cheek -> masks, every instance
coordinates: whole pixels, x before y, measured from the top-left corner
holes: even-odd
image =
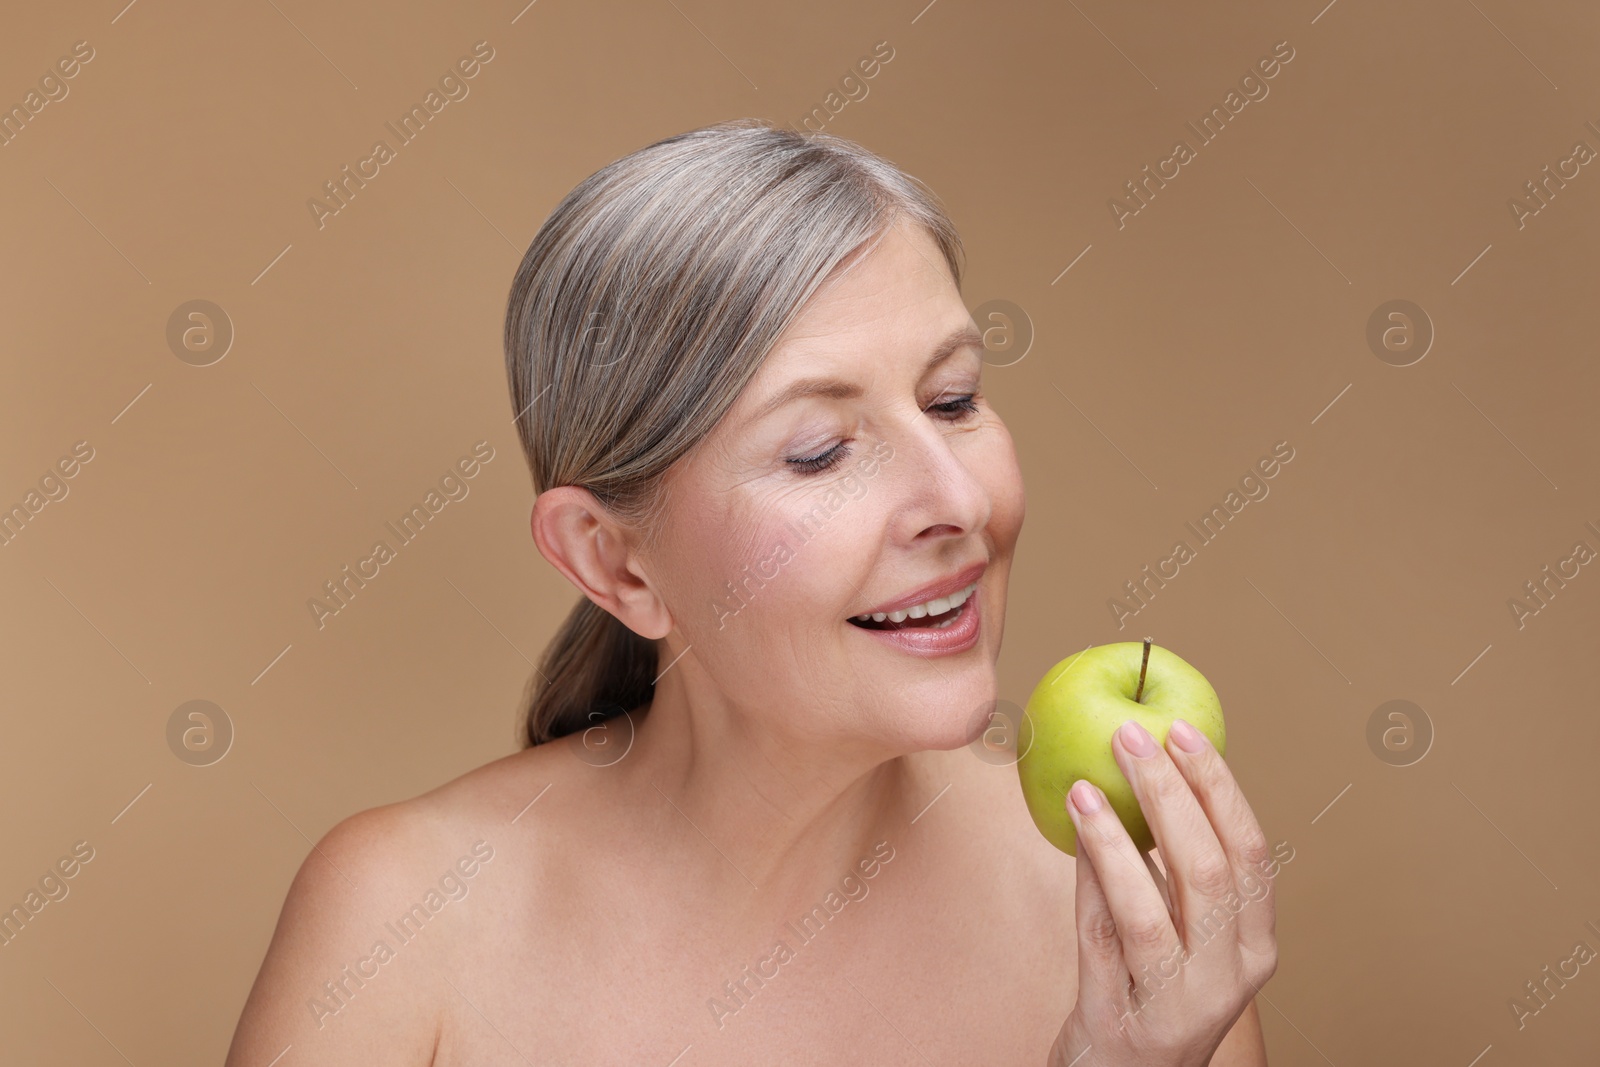
[[[767,533],[746,517],[708,507],[682,510],[665,522],[672,535],[670,541],[663,542],[657,562],[661,586],[678,623],[687,633],[704,632],[708,622],[715,630],[718,616],[711,606],[730,595],[729,590],[747,565],[753,571],[765,551],[761,548]]]
[[[847,604],[852,594],[845,576],[856,572],[866,539],[861,536],[864,524],[872,522],[870,503],[859,492],[849,493],[837,479],[818,478],[826,485],[791,485],[751,502],[740,520],[749,538],[742,555],[730,558],[730,565],[738,568],[739,574],[763,582],[750,601],[758,616],[780,630],[791,630],[828,615],[830,606]]]
[[[765,643],[790,648],[794,632],[812,627],[838,604],[841,622],[852,591],[843,576],[858,569],[852,557],[862,551],[857,523],[866,520],[868,501],[805,486],[793,486],[740,500],[725,510],[696,508],[688,522],[673,521],[674,528],[682,530],[666,555],[665,587],[677,622],[691,641],[705,641],[708,645],[736,645],[748,651]]]

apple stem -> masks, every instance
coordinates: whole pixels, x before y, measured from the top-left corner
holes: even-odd
[[[1152,641],[1148,635],[1143,641],[1143,651],[1138,683],[1134,699],[1136,703],[1141,702]]]

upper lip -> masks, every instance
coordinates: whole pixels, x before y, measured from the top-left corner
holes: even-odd
[[[924,585],[886,603],[856,614],[867,614],[888,613],[908,609],[913,606],[941,597],[947,597],[976,582],[986,570],[988,561],[980,561],[946,578]]]

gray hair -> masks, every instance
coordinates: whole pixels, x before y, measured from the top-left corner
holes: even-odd
[[[662,476],[711,433],[813,292],[858,252],[880,239],[902,214],[927,232],[940,249],[959,288],[964,254],[959,235],[932,191],[882,158],[837,135],[798,131],[744,118],[677,134],[620,158],[586,178],[562,199],[536,233],[511,283],[504,337],[506,366],[516,423],[536,493],[567,484],[587,489],[622,523],[652,542],[662,501]],[[556,633],[526,688],[524,747],[539,745],[652,701],[658,647],[584,597]]]

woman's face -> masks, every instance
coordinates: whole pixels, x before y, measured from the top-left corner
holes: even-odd
[[[661,538],[646,560],[696,674],[730,706],[773,727],[818,739],[852,738],[904,751],[955,748],[981,733],[994,699],[1009,567],[1024,514],[1024,492],[1010,434],[982,394],[982,343],[935,242],[918,227],[901,225],[816,295],[703,446],[669,473]],[[964,605],[925,617],[860,625],[852,617],[965,589],[977,585]]]

